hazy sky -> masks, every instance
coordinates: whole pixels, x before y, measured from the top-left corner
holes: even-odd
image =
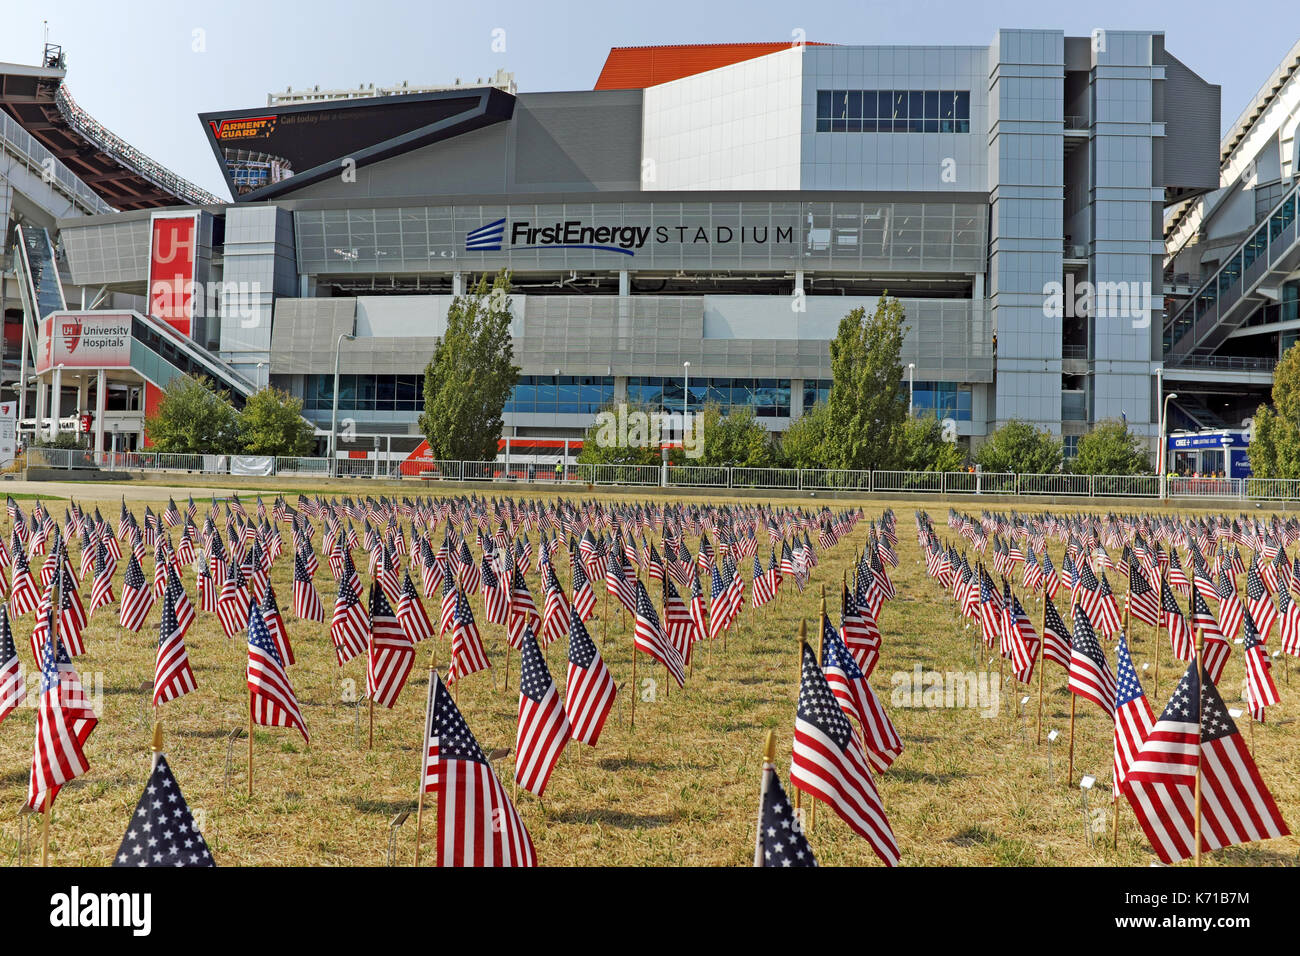
[[[1041,0],[922,0],[815,4],[751,0],[741,3],[534,0],[530,2],[419,3],[396,0],[224,0],[199,4],[175,0],[44,0],[40,3],[0,0],[0,61],[36,64],[43,46],[42,20],[48,17],[51,41],[62,45],[68,60],[67,84],[77,101],[103,124],[168,167],[221,196],[228,192],[195,115],[200,111],[263,106],[267,92],[293,87],[440,83],[489,76],[499,67],[514,71],[520,91],[591,89],[611,46],[733,41],[785,41],[801,29],[808,40],[852,44],[987,45],[998,27],[1062,29],[1069,35],[1087,35],[1096,27],[1164,30],[1168,49],[1204,78],[1223,87],[1222,124],[1231,123],[1300,35],[1296,0],[1256,0],[1236,16],[1231,5],[1188,0],[1158,4],[1132,0],[1100,0],[1065,11]],[[493,52],[493,31],[504,30],[505,52]]]

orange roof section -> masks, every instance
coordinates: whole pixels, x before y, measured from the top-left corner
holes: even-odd
[[[742,43],[693,44],[612,48],[597,80],[594,90],[641,89],[759,57],[788,48],[794,44],[787,42],[765,42]],[[825,45],[809,42],[805,45]]]

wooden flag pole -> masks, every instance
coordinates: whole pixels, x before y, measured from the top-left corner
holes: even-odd
[[[156,720],[154,725],[151,744],[152,754],[152,760],[151,771],[157,767],[158,761],[161,755],[163,744],[163,726],[161,720]]]
[[[1043,690],[1044,681],[1043,672],[1045,667],[1044,650],[1046,639],[1046,596],[1044,590],[1044,597],[1042,615],[1042,624],[1040,628],[1040,635],[1038,659],[1038,679],[1037,724],[1037,738],[1036,745],[1041,746],[1042,736]]]
[[[1074,754],[1075,732],[1076,700],[1076,696],[1072,691],[1070,695],[1071,701],[1069,732],[1069,751],[1067,776],[1065,783],[1068,790],[1073,778]]]
[[[802,683],[802,650],[807,637],[806,619],[801,619],[799,633],[799,651],[798,680],[796,684],[796,703],[801,693]],[[795,805],[796,816],[798,819],[802,801],[802,790],[796,787],[795,790]]]
[[[40,812],[40,865],[49,867],[49,791],[47,787]]]
[[[1202,819],[1202,771],[1203,755],[1202,732],[1203,710],[1203,682],[1205,678],[1204,670],[1202,666],[1203,656],[1203,633],[1197,649],[1196,665],[1198,677],[1198,700],[1197,704],[1198,726],[1196,775],[1194,790],[1194,838],[1195,844],[1194,866],[1199,867],[1201,863]]]
[[[248,787],[247,792],[250,799],[253,795],[253,710],[252,691],[250,688],[249,693],[249,702],[248,725],[247,729],[248,735]]]
[[[768,776],[768,766],[774,767],[775,749],[775,739],[774,732],[769,730],[765,740],[763,761],[761,771],[760,802],[758,816],[758,824],[759,831],[756,837],[754,861],[754,867],[760,867],[764,865],[761,834],[763,805],[769,783]]]
[[[632,677],[630,691],[630,718],[629,729],[634,731],[635,725],[635,705],[637,693],[637,649],[634,637],[630,647],[632,658]]]
[[[417,804],[417,822],[414,866],[418,867],[420,863],[423,820],[426,788],[427,760],[428,762],[427,739],[421,745],[422,752],[419,790]],[[436,664],[436,645],[431,648],[428,678],[431,684],[437,679]],[[426,719],[425,723],[426,733],[431,717],[429,709],[434,703],[434,695],[431,691],[429,698],[429,703],[426,709]]]

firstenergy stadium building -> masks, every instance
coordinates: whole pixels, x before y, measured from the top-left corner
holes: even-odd
[[[1001,422],[1025,420],[1064,436],[1068,449],[1097,419],[1120,418],[1156,443],[1164,344],[1165,215],[1221,187],[1219,91],[1166,50],[1161,32],[1099,31],[1085,38],[1038,30],[1000,30],[989,45],[934,47],[760,44],[615,48],[591,91],[519,92],[505,82],[372,96],[275,98],[264,108],[201,114],[194,135],[206,135],[235,201],[146,203],[60,216],[48,230],[66,287],[83,291],[52,310],[30,292],[35,371],[24,369],[29,418],[87,395],[66,396],[73,324],[98,320],[78,307],[82,300],[131,331],[109,363],[110,380],[136,374],[144,387],[138,416],[122,423],[135,442],[141,417],[173,374],[202,371],[239,399],[269,382],[300,397],[323,438],[331,420],[335,361],[341,374],[337,415],[350,425],[341,453],[368,450],[378,435],[400,455],[417,445],[423,374],[453,297],[500,270],[510,270],[518,385],[505,412],[505,435],[519,452],[556,449],[579,438],[600,408],[621,398],[671,410],[748,406],[777,433],[827,395],[831,377],[827,344],[844,314],[887,293],[903,300],[908,326],[902,359],[914,409],[954,420],[962,442],[977,443]],[[0,98],[12,116],[31,113]]]

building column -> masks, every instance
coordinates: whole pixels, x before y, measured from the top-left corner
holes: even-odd
[[[104,437],[106,406],[106,371],[102,368],[97,371],[96,388],[96,399],[94,433],[94,450],[97,456],[104,452]]]
[[[46,382],[39,376],[34,376],[32,380],[35,390],[35,403],[33,439],[40,439],[44,434],[48,395]]]
[[[53,372],[50,400],[50,415],[51,423],[49,436],[51,441],[57,439],[60,413],[62,378],[62,366],[57,366]]]
[[[791,387],[790,417],[792,422],[802,417],[804,413],[803,398],[804,380],[800,378],[791,378]]]
[[[464,294],[464,285],[463,274],[459,271],[452,272],[452,292],[453,296],[460,296]]]
[[[631,342],[630,274],[628,270],[620,270],[618,280],[618,319],[616,343],[616,348],[625,351],[630,348]]]

